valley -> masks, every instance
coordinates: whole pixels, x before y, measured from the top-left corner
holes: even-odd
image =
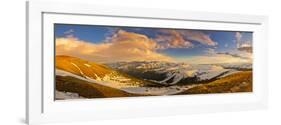
[[[100,64],[88,61],[75,57],[59,55],[61,56],[56,56],[56,94],[55,96],[57,100],[89,98],[101,98],[124,97],[151,96],[172,95],[198,94],[217,93],[252,92],[252,65],[248,64],[196,64],[198,65],[183,63],[178,63],[154,61],[124,62],[118,62],[114,63]]]

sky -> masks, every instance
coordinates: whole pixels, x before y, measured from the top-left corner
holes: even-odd
[[[84,25],[68,24],[55,24],[55,29],[56,55],[66,55],[78,57],[100,63],[106,63],[124,61],[157,61],[180,62],[203,64],[218,63],[252,63],[252,32],[230,31],[201,30],[191,29],[178,29],[156,28],[133,27],[111,26]]]

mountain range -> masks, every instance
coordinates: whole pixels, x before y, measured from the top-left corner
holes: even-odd
[[[238,78],[242,79],[237,84],[242,84],[245,77],[248,85],[252,68],[252,64],[201,64],[193,65],[185,63],[162,62],[158,61],[123,62],[119,62],[107,64],[101,64],[85,60],[80,58],[61,55],[56,57],[56,99],[79,98],[93,98],[116,97],[154,96],[155,95],[170,95],[182,93],[188,93],[187,91],[192,88],[200,86],[204,86],[210,83],[214,84],[221,83],[218,81],[224,81],[227,79],[234,81],[238,80],[232,78]],[[245,76],[244,72],[247,72]],[[223,87],[228,85],[224,85]]]

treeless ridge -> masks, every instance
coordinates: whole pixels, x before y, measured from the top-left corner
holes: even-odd
[[[140,96],[144,96],[146,95],[141,95],[128,93],[122,90],[106,86],[81,80],[73,77],[67,76],[56,76],[56,90],[65,92],[69,92],[78,93],[79,95],[80,96],[88,98],[97,98],[116,97],[131,97]]]
[[[225,93],[244,92],[252,92],[252,71],[244,71],[242,72],[236,73],[225,77],[214,81],[212,82],[200,85],[197,86],[180,93],[178,94],[198,94],[217,93]]]

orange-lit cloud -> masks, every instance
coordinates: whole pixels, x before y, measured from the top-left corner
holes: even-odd
[[[195,41],[205,45],[214,46],[218,45],[217,44],[217,42],[213,41],[210,37],[210,36],[200,31],[185,30],[181,30],[180,33],[187,39]]]
[[[156,52],[157,44],[156,42],[150,39],[144,35],[133,33],[128,32],[120,30],[111,38],[111,42],[107,42],[99,44],[95,44],[80,40],[76,38],[56,38],[56,55],[68,55],[83,58],[88,60],[102,63],[106,63],[120,61],[173,61],[172,58],[162,54]]]
[[[189,48],[193,47],[193,44],[189,41],[184,39],[182,35],[178,32],[174,30],[163,30],[161,31],[167,34],[163,35],[157,35],[157,37],[153,40],[157,41],[158,45],[158,48],[162,49],[171,48]]]
[[[96,62],[101,63],[106,63],[122,61],[174,61],[187,62],[193,64],[201,64],[224,63],[242,63],[240,62],[251,63],[252,61],[252,53],[240,51],[238,54],[220,53],[216,52],[214,48],[217,43],[211,40],[209,36],[201,32],[193,31],[180,32],[173,30],[165,31],[166,35],[160,35],[155,39],[151,39],[144,35],[125,31],[123,30],[118,30],[109,38],[104,42],[97,44],[92,43],[85,41],[80,40],[74,37],[56,38],[56,55],[68,55],[82,58],[87,60]],[[187,38],[191,40],[199,42],[204,45],[213,46],[213,48],[206,49],[206,55],[173,59],[173,58],[163,54],[157,52],[158,49],[175,48],[189,48],[194,46]],[[250,47],[246,43],[243,47]]]
[[[210,37],[210,36],[200,31],[184,30],[169,30],[163,29],[159,31],[161,35],[157,35],[157,36],[154,40],[159,44],[159,48],[163,49],[170,48],[190,48],[194,47],[193,43],[190,41],[198,42],[201,44],[211,46],[216,46],[217,44],[217,42],[213,41]]]

